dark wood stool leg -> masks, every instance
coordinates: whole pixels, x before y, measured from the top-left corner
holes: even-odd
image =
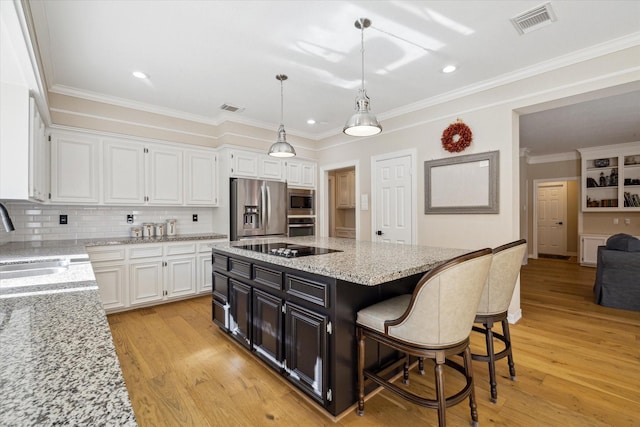
[[[405,354],[405,357],[403,369],[403,383],[406,385],[410,384],[409,383],[409,367],[410,363],[409,354]]]
[[[419,357],[418,362],[418,368],[420,375],[425,375],[424,366],[424,359],[423,357]]]
[[[436,357],[434,370],[436,386],[436,396],[438,404],[438,423],[439,427],[446,427],[446,399],[444,383],[444,369],[443,365],[445,362],[445,358],[444,354],[437,354]]]
[[[488,359],[489,376],[491,399],[493,403],[497,403],[497,387],[495,369],[495,357],[494,340],[492,328],[493,326],[493,320],[489,320],[484,323],[486,330],[486,344]]]
[[[356,333],[357,333],[358,347],[358,405],[357,412],[358,416],[364,416],[364,402],[365,388],[364,381],[365,347],[365,338],[362,329],[357,328]]]
[[[513,359],[511,344],[510,333],[509,328],[509,324],[507,319],[503,319],[502,322],[503,334],[505,339],[505,343],[507,350],[507,356],[509,368],[510,375],[512,381],[516,381],[516,376],[515,365]]]
[[[469,403],[473,427],[478,427],[479,423],[478,411],[477,410],[477,405],[475,397],[475,386],[473,382],[472,360],[471,351],[469,345],[465,349],[463,357],[464,357],[464,361],[465,373],[467,377],[471,384],[471,387],[469,397]]]

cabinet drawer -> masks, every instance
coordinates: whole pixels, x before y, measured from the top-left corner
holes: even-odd
[[[214,269],[218,269],[226,271],[228,270],[228,257],[218,254],[214,254],[213,257],[213,265]]]
[[[125,259],[125,249],[121,247],[120,248],[100,249],[89,249],[88,251],[91,262],[112,261],[121,261]]]
[[[214,271],[213,276],[213,295],[216,300],[226,303],[228,299],[228,278],[225,276]]]
[[[229,271],[246,278],[251,278],[251,264],[247,262],[239,260],[233,258],[229,258],[229,267],[228,271]]]
[[[196,243],[182,243],[180,244],[167,244],[165,247],[165,255],[169,256],[172,255],[188,254],[192,254],[196,252]]]
[[[212,304],[212,319],[214,323],[221,327],[225,329],[229,328],[228,308],[229,306],[225,303],[221,303],[213,299]]]
[[[144,258],[153,257],[161,257],[163,254],[163,249],[162,245],[146,244],[148,245],[144,245],[137,247],[133,247],[129,249],[129,258],[132,259]]]
[[[273,270],[257,265],[253,265],[253,273],[254,281],[274,289],[278,290],[282,290],[282,281],[283,273],[278,271]]]
[[[329,306],[328,289],[328,285],[326,284],[312,281],[302,278],[296,276],[288,275],[286,279],[285,284],[287,294],[291,295],[326,308]]]

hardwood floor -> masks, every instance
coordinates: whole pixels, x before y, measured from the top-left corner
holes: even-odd
[[[517,382],[510,381],[506,360],[497,362],[498,402],[493,405],[490,400],[487,364],[473,363],[480,425],[515,426],[640,426],[640,313],[603,307],[593,304],[592,289],[596,269],[578,266],[574,261],[538,259],[523,267],[521,277],[521,303],[523,318],[511,328],[517,376]],[[211,323],[211,299],[207,296],[108,316],[117,351],[138,423],[142,426],[398,426],[437,425],[437,412],[411,404],[384,390],[366,401],[364,417],[358,417],[353,410],[336,422],[323,415],[282,379],[270,371]],[[469,406],[464,402],[446,410],[449,426],[469,426]],[[431,367],[426,365],[427,375],[422,377],[412,370],[410,388],[433,392]],[[446,381],[451,388],[461,384],[456,374],[447,371]],[[472,334],[472,346],[481,348],[484,339],[478,334]]]

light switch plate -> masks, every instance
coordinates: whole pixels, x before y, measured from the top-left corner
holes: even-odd
[[[360,207],[362,211],[366,211],[369,209],[368,204],[368,194],[361,194],[361,196]]]

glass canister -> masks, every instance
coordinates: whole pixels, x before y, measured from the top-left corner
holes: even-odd
[[[143,233],[142,228],[141,226],[135,226],[130,228],[130,236],[134,238],[139,238],[143,237]]]
[[[158,237],[163,237],[165,234],[165,230],[166,226],[165,223],[156,223],[155,226],[155,236]]]
[[[153,223],[143,223],[142,225],[143,233],[143,237],[154,237],[155,233],[155,227]]]
[[[173,236],[177,234],[176,224],[177,220],[175,219],[168,219],[166,222],[166,235],[169,236]]]

